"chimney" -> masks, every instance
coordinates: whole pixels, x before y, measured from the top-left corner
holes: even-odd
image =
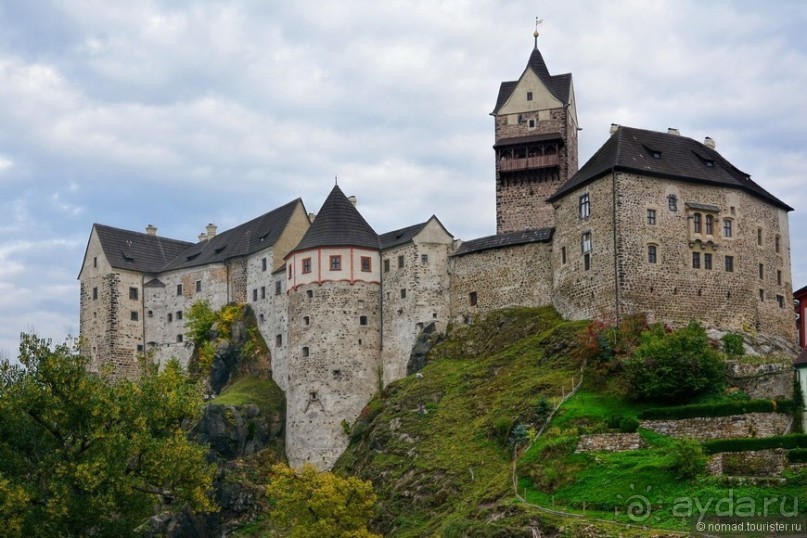
[[[704,141],[704,145],[709,148],[711,149],[715,149],[716,145],[715,141],[711,137],[707,136]]]
[[[150,236],[156,236],[157,228],[151,224],[148,224],[145,230],[146,230],[146,234]]]
[[[352,195],[348,197],[348,199],[353,206],[356,207],[357,203],[357,197],[354,195]]]
[[[200,233],[198,237],[198,241],[205,241],[208,239],[208,235],[205,233]]]
[[[206,228],[207,235],[207,239],[211,239],[216,236],[216,234],[217,226],[212,223],[209,223]]]
[[[680,132],[678,128],[675,128],[669,127],[667,131],[667,134],[678,136],[680,135]]]
[[[308,216],[311,223],[313,223],[316,217],[316,213],[312,213],[314,212],[310,213],[309,212]]]
[[[619,124],[613,123],[612,123],[610,127],[610,132],[609,130],[610,135],[612,135],[616,133],[619,127]]]

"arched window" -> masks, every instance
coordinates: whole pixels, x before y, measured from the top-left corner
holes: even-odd
[[[360,325],[365,326],[368,324],[368,319],[366,315],[362,315],[359,320],[360,324]]]
[[[302,348],[302,356],[305,357],[309,357],[310,354],[309,347],[308,348],[307,346]]]

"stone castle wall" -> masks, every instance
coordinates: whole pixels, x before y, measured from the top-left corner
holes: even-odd
[[[341,422],[352,423],[369,400],[379,389],[381,382],[380,338],[381,332],[380,287],[378,283],[353,282],[329,282],[323,285],[315,284],[302,285],[289,292],[289,336],[287,402],[287,433],[286,446],[289,463],[297,468],[306,461],[324,469],[330,468],[349,442]]]
[[[704,417],[675,420],[649,420],[641,421],[640,427],[665,435],[678,438],[687,437],[699,440],[705,440],[731,438],[743,438],[766,437],[788,434],[792,419],[789,415],[777,413],[749,413],[724,417]]]
[[[382,329],[382,356],[384,385],[405,377],[410,354],[417,338],[424,328],[433,322],[438,333],[445,331],[449,315],[449,294],[448,253],[452,239],[444,232],[438,239],[443,242],[413,242],[387,250],[382,253],[383,324]],[[399,267],[400,256],[403,266]],[[407,292],[402,298],[402,290]]]
[[[789,303],[792,296],[787,221],[786,213],[754,197],[732,189],[617,173],[617,206],[616,223],[617,231],[621,314],[649,312],[652,318],[680,326],[696,317],[709,324],[732,330],[756,331],[794,339],[793,313]],[[649,245],[657,245],[657,263],[649,263],[647,252]],[[712,234],[705,234],[705,217],[710,213],[714,220]],[[694,232],[694,214],[699,212],[702,223],[700,235]],[[714,206],[717,212],[687,207],[687,203]],[[656,210],[656,225],[647,224],[647,209]],[[725,237],[723,227],[725,219],[731,219],[732,237]],[[677,211],[669,210],[668,196],[676,196]],[[726,256],[733,256],[733,271],[726,271]],[[700,268],[693,268],[693,251],[699,254]],[[711,255],[712,269],[705,268],[706,254]],[[779,236],[779,252],[775,252],[775,239]]]
[[[614,268],[613,197],[611,179],[609,175],[603,179],[575,190],[554,204],[556,225],[551,256],[545,263],[551,267],[554,280],[552,302],[560,314],[569,319],[598,319],[613,322],[616,315],[615,307],[616,301]],[[579,209],[580,196],[589,195],[590,215],[581,219]],[[591,249],[587,271],[583,247],[583,234],[590,234]]]
[[[493,310],[516,306],[538,306],[550,304],[552,294],[552,270],[551,266],[552,246],[547,243],[532,243],[475,252],[460,256],[450,258],[451,285],[450,292],[451,318],[453,322],[465,322],[477,315],[483,315]]]
[[[500,162],[496,162],[496,186],[497,234],[526,229],[536,229],[554,226],[554,216],[552,205],[543,201],[556,191],[577,169],[576,129],[569,130],[570,119],[567,110],[563,108],[549,110],[536,110],[521,114],[503,114],[494,118],[495,140],[551,133],[560,133],[564,142],[559,149],[559,166],[514,174],[500,172]],[[574,140],[568,140],[567,135],[573,131]],[[529,120],[535,121],[535,127],[529,128]],[[570,142],[575,146],[570,149]]]

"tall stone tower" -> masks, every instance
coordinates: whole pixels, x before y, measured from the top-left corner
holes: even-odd
[[[381,371],[381,279],[379,237],[337,185],[331,192],[301,241],[286,258],[289,341],[288,362],[286,450],[290,465],[298,467],[307,461],[322,469],[330,468],[349,443],[342,422],[352,423],[379,387]]]
[[[536,27],[534,49],[531,54],[526,68],[518,80],[501,83],[495,108],[492,113],[495,124],[497,234],[527,229],[553,227],[553,208],[544,201],[578,170],[578,123],[571,74],[551,75],[537,46],[538,31]]]

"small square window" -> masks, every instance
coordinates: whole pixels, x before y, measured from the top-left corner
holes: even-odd
[[[260,288],[261,292],[261,299],[265,299],[266,297],[266,290],[265,286],[263,286]]]
[[[476,306],[478,301],[478,299],[477,292],[474,291],[469,293],[469,302],[470,306]]]
[[[780,295],[777,295],[776,298],[777,303],[780,308],[784,308],[785,305],[784,296]]]
[[[196,293],[198,293],[202,291],[202,282],[201,280],[197,280],[195,283],[195,289]]]
[[[303,320],[305,326],[309,326],[310,324],[310,318],[309,316],[305,316],[304,315]]]
[[[177,284],[176,289],[176,295],[179,296],[183,295],[183,288],[182,284]]]
[[[366,326],[368,323],[368,319],[366,315],[363,315],[361,316],[359,321],[361,326]]]
[[[528,91],[526,94],[526,100],[528,101],[532,101],[533,99],[533,93],[532,91]]]
[[[400,297],[403,299],[405,299],[407,295],[407,293],[406,289],[401,289],[400,292]]]
[[[183,315],[182,311],[177,311],[176,314],[176,320],[181,320],[183,319]]]
[[[305,274],[311,273],[311,259],[310,257],[308,258],[303,258],[302,263],[302,273]]]
[[[677,211],[677,196],[672,194],[668,195],[667,199],[668,203],[668,207],[670,211]]]
[[[279,280],[275,282],[275,295],[280,295],[282,291],[282,282]]]
[[[330,258],[330,270],[333,271],[337,271],[341,270],[342,265],[341,263],[342,259],[341,255],[331,255]]]
[[[152,310],[148,310],[148,314],[147,314],[149,318],[153,318],[153,312]]]
[[[130,314],[130,320],[133,321],[138,321],[139,319],[139,315],[137,311],[131,311]]]
[[[265,321],[265,317],[263,313],[262,313],[260,314],[259,315],[259,323],[263,324]]]
[[[139,296],[139,292],[138,288],[134,287],[130,287],[129,290],[129,296],[130,300],[138,300]]]
[[[426,265],[424,264],[428,264],[429,260],[428,254],[422,254],[421,257],[421,264]]]
[[[734,270],[734,257],[732,256],[727,256],[729,255],[725,256],[725,271],[728,272],[733,272]]]
[[[656,210],[654,209],[647,209],[647,224],[650,225],[655,225],[656,223]]]
[[[183,335],[181,334],[180,334],[176,336],[176,339],[177,343],[182,343],[184,339]]]
[[[704,253],[704,269],[709,270],[713,269],[713,255],[710,253]]]
[[[372,261],[370,257],[361,256],[361,271],[364,272],[371,272],[372,268]]]
[[[92,291],[92,296],[93,300],[97,300],[98,298],[98,288],[96,287],[94,287]]]
[[[281,334],[277,334],[275,340],[276,347],[281,347],[282,345],[282,336]]]
[[[253,302],[256,302],[258,299],[258,289],[256,288],[257,289],[253,289]]]
[[[692,267],[695,269],[700,269],[701,265],[701,260],[700,253],[698,252],[693,252],[692,255]]]
[[[138,344],[137,347],[137,351],[138,353],[142,353],[144,350],[144,346],[142,344]]]
[[[535,126],[535,120],[533,119],[529,119],[528,123],[528,127],[530,128],[534,128]]]
[[[390,261],[389,259],[385,259],[383,262],[384,268],[384,272],[389,272],[390,270]]]
[[[310,351],[308,346],[302,348],[302,356],[305,357],[309,357],[310,355]]]
[[[167,316],[167,321],[170,322],[168,323],[173,322],[173,313],[168,313]]]
[[[398,258],[398,268],[403,268],[404,266],[404,257],[403,255],[399,255]]]
[[[312,298],[313,296],[313,290],[306,290],[306,294],[307,298]]]

